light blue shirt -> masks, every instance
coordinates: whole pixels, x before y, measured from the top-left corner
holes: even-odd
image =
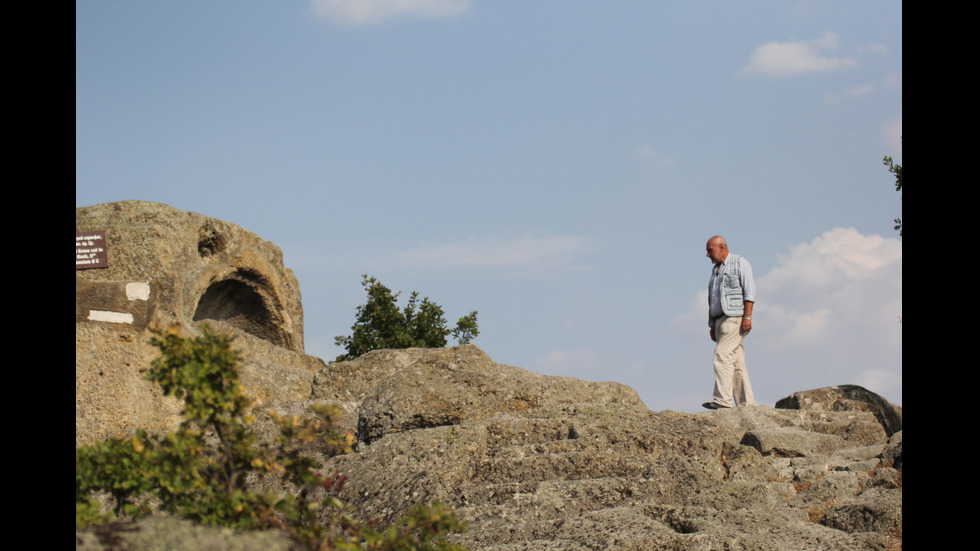
[[[740,304],[756,301],[756,288],[750,263],[744,257],[733,254],[729,254],[721,264],[713,266],[708,290],[709,314],[709,327],[713,319],[724,314],[723,301],[723,292],[722,288],[725,272],[733,268],[737,276],[738,288],[725,289],[726,293],[740,292],[741,298]],[[734,277],[731,283],[735,282]]]

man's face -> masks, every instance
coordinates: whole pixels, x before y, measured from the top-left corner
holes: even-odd
[[[706,255],[714,264],[718,264],[724,261],[727,256],[727,248],[721,243],[709,241],[706,246]]]

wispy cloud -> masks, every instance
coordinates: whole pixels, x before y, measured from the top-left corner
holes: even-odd
[[[340,24],[351,26],[368,26],[400,18],[423,17],[452,17],[464,14],[469,10],[470,4],[469,0],[310,0],[310,6],[314,16]]]
[[[637,155],[641,158],[648,161],[657,167],[662,168],[670,167],[675,163],[674,158],[648,144],[644,144],[637,149]]]
[[[830,92],[825,95],[825,101],[829,103],[839,103],[846,100],[870,95],[875,92],[875,87],[870,84],[865,84],[863,85],[856,85],[843,92]]]
[[[425,246],[398,254],[398,260],[402,263],[417,267],[430,267],[445,268],[449,267],[499,269],[538,273],[570,269],[584,269],[581,258],[595,249],[594,239],[573,235],[538,237],[525,235],[512,237],[493,237],[459,243]]]
[[[875,54],[883,55],[887,55],[891,52],[887,45],[883,44],[869,44],[860,47],[858,51],[865,52]]]
[[[881,140],[885,147],[887,154],[892,157],[901,164],[902,152],[902,131],[902,114],[901,112],[890,118],[883,123],[881,127]]]
[[[884,89],[893,89],[901,87],[902,81],[902,72],[896,72],[895,73],[891,73],[885,76]]]
[[[836,33],[828,32],[824,36],[810,41],[770,42],[757,47],[752,53],[747,64],[739,71],[743,74],[754,75],[794,75],[821,72],[829,72],[850,69],[857,66],[857,60],[850,57],[832,57],[825,52],[839,48],[839,38]]]
[[[846,100],[869,96],[874,94],[896,89],[901,88],[901,71],[883,76],[880,85],[870,84],[864,84],[852,86],[843,92],[830,92],[826,94],[824,98],[827,103],[839,103]]]

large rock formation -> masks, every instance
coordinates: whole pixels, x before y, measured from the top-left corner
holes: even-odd
[[[325,459],[324,471],[348,476],[341,497],[366,515],[388,523],[415,503],[439,499],[469,523],[469,531],[453,538],[473,550],[857,550],[900,549],[902,540],[902,409],[859,387],[845,386],[795,393],[772,408],[764,405],[692,414],[649,410],[629,386],[536,374],[521,368],[498,364],[476,346],[375,351],[352,361],[329,364],[302,354],[302,312],[296,280],[283,266],[278,248],[233,225],[151,203],[128,202],[76,210],[76,230],[108,229],[111,268],[76,272],[76,443],[145,427],[166,428],[177,408],[137,375],[153,356],[145,343],[147,326],[177,322],[192,328],[205,318],[237,336],[246,390],[262,404],[287,414],[300,412],[315,401],[334,401],[344,412],[341,429],[358,435],[355,453]],[[152,518],[117,529],[76,533],[76,548],[291,549],[280,533],[240,534],[195,526],[173,519]],[[93,320],[82,314],[99,306],[132,312],[134,324]]]
[[[168,430],[178,421],[179,405],[161,396],[157,388],[142,379],[140,373],[157,354],[148,344],[150,328],[180,324],[195,332],[203,322],[238,336],[237,344],[243,353],[243,384],[256,399],[266,402],[308,399],[314,374],[324,363],[321,359],[304,355],[302,306],[298,282],[292,272],[284,266],[280,248],[233,224],[156,203],[141,201],[127,201],[76,208],[76,234],[104,230],[109,266],[99,269],[76,269],[76,444],[127,434],[140,427],[156,430]]]

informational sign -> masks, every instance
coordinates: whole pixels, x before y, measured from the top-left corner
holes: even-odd
[[[108,267],[108,260],[106,234],[104,230],[96,231],[76,232],[76,270]]]

